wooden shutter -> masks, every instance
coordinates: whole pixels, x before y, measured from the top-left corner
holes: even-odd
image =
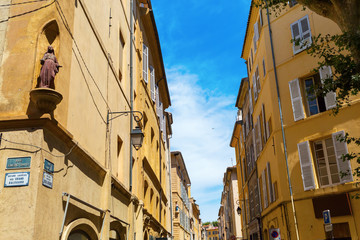
[[[301,37],[301,35],[299,21],[297,21],[293,23],[292,22],[291,27],[292,39],[294,40],[293,45],[293,53],[295,54],[301,51],[301,44],[300,42],[297,46],[295,41],[299,40]]]
[[[255,73],[255,77],[257,85],[257,92],[259,93],[261,89],[260,80],[260,78],[258,66],[257,65]]]
[[[253,144],[254,154],[255,162],[257,159],[257,154],[256,143],[256,139],[255,128],[253,128],[252,131]]]
[[[251,88],[249,88],[249,109],[251,114],[253,111],[252,96],[251,92]],[[249,121],[251,121],[250,118]]]
[[[302,49],[302,50],[306,48],[311,45],[312,41],[311,35],[311,31],[310,27],[309,20],[308,16],[306,16],[299,20],[300,24],[299,24],[301,28],[300,31],[301,29],[301,45],[304,45]]]
[[[257,100],[257,92],[256,77],[254,73],[253,78],[253,89],[255,103]]]
[[[266,132],[266,124],[265,111],[264,104],[262,104],[262,126],[263,132],[264,146],[268,138],[268,136]]]
[[[255,46],[256,44],[256,43],[259,39],[259,24],[257,20],[256,23],[254,25],[254,32]]]
[[[351,167],[351,162],[348,160],[343,161],[342,156],[348,153],[347,145],[346,142],[340,142],[340,141],[336,139],[341,136],[343,138],[345,134],[344,131],[338,131],[340,132],[333,133],[332,136],[335,152],[335,153],[337,159],[337,163],[339,171],[340,177],[340,182],[343,183],[347,182],[351,182],[353,181],[353,177]],[[342,177],[341,178],[341,173],[346,173],[348,174]]]
[[[255,35],[253,37],[254,53],[256,53],[257,49],[257,43],[256,45],[257,41]]]
[[[263,75],[265,79],[266,73],[266,67],[264,57],[262,62],[263,66]]]
[[[289,82],[290,93],[293,111],[294,119],[295,122],[304,118],[304,111],[302,101],[301,93],[298,79],[295,79]]]
[[[257,140],[259,147],[258,151],[258,155],[260,155],[260,153],[262,150],[262,140],[261,127],[260,114],[257,119]]]
[[[167,131],[166,120],[165,113],[163,116],[163,137],[165,143],[166,141],[167,133],[166,129]]]
[[[144,43],[143,46],[143,60],[142,58],[143,62],[143,77],[145,82],[148,83],[148,48]]]
[[[270,164],[271,163],[267,162],[267,167],[266,165],[267,173],[268,181],[269,197],[270,195],[269,202],[271,203],[275,201],[274,192],[271,176]]]
[[[163,131],[163,104],[160,100],[159,107],[159,118],[160,130]]]
[[[157,85],[155,85],[155,94],[156,110],[157,116],[161,116],[159,115],[160,113],[160,109],[159,111],[160,104],[159,93],[159,89]]]
[[[328,92],[324,98],[325,103],[326,107],[327,110],[331,109],[335,107],[336,107],[336,93],[334,92]],[[329,66],[325,66],[321,68],[320,67],[319,72],[321,81],[324,82],[326,78],[327,79],[332,78],[332,74],[331,67]]]
[[[301,170],[303,182],[304,190],[305,191],[315,188],[315,184],[313,170],[311,159],[309,143],[310,142],[306,141],[298,144],[298,148],[300,163]]]
[[[263,196],[264,208],[267,208],[268,206],[268,197],[267,193],[266,180],[266,175],[265,170],[263,170],[262,175],[262,186]]]
[[[263,26],[263,19],[262,14],[262,10],[263,9],[259,8],[259,18],[260,26]]]
[[[155,97],[156,99],[155,94],[155,70],[151,65],[150,67],[150,84],[151,98],[154,103],[155,101]]]

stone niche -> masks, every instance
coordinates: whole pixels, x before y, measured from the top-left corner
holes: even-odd
[[[62,101],[63,97],[59,92],[55,90],[55,82],[56,78],[52,81],[49,87],[41,87],[41,72],[42,66],[45,66],[44,61],[45,56],[44,54],[50,45],[52,46],[54,55],[59,55],[59,28],[57,23],[54,19],[45,25],[39,35],[38,38],[36,53],[36,60],[34,69],[34,73],[33,90],[30,91],[30,97],[31,101],[35,104],[38,110],[43,113],[51,113],[55,110],[57,105]],[[57,72],[59,69],[57,67]]]

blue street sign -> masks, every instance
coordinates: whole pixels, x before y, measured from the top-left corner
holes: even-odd
[[[54,171],[54,164],[48,160],[46,159],[45,158],[44,165],[44,170],[45,170],[50,173],[53,173]]]
[[[330,210],[324,210],[323,213],[324,224],[331,224],[331,221]]]
[[[32,157],[18,157],[16,158],[8,158],[7,160],[6,169],[17,169],[26,168],[30,168],[31,158]]]

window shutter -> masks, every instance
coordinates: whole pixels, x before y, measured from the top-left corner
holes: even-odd
[[[263,134],[264,144],[265,144],[268,138],[268,136],[266,130],[265,111],[264,104],[262,104],[262,124]]]
[[[257,92],[259,93],[261,89],[260,81],[259,70],[257,65],[255,73],[255,77],[257,85]]]
[[[257,39],[256,41],[256,37],[254,34],[253,38],[254,52],[255,54],[257,49],[257,43],[256,45]]]
[[[297,21],[293,23],[292,22],[291,27],[292,39],[295,40],[295,41],[300,39],[301,38],[301,34],[299,25],[299,21]],[[301,43],[298,44],[300,45],[296,45],[296,42],[293,42],[293,53],[295,54],[301,51]]]
[[[267,208],[268,206],[268,198],[267,194],[266,181],[266,175],[265,170],[263,170],[262,175],[262,182],[263,196],[264,208]]]
[[[159,89],[157,85],[155,85],[155,94],[156,110],[157,116],[161,116],[159,115],[160,111],[159,109],[160,105],[159,94]]]
[[[251,92],[251,88],[249,88],[249,109],[251,114],[253,111],[252,96]],[[251,121],[250,118],[249,121]]]
[[[259,8],[259,18],[260,26],[263,26],[263,19],[262,14],[262,10],[263,9]]]
[[[267,162],[267,168],[266,166],[267,171],[268,183],[269,194],[270,198],[269,201],[271,203],[275,201],[274,195],[274,191],[271,177],[270,164],[271,163]]]
[[[312,42],[311,33],[310,27],[309,20],[308,16],[306,16],[299,20],[301,27],[301,38],[302,38],[301,42],[302,44],[300,45],[305,45],[302,49],[302,50],[306,48],[311,45]]]
[[[304,118],[304,112],[302,103],[302,99],[300,89],[299,82],[298,78],[293,80],[289,82],[290,93],[293,111],[294,119],[295,122]]]
[[[257,88],[256,81],[256,77],[257,76],[253,75],[253,90],[255,103],[257,100]]]
[[[266,72],[266,67],[264,57],[262,62],[263,66],[263,75],[265,78]]]
[[[328,92],[324,98],[326,107],[327,110],[331,109],[335,107],[336,107],[336,93],[334,92]],[[320,78],[323,83],[325,79],[327,79],[332,78],[332,74],[331,67],[329,66],[325,66],[319,69]]]
[[[151,98],[154,103],[155,101],[155,70],[151,65],[150,68],[150,84]]]
[[[145,82],[148,83],[148,48],[144,43],[143,45],[143,77]]]
[[[333,144],[334,144],[335,154],[337,159],[337,163],[339,171],[340,177],[340,182],[343,183],[347,182],[351,182],[353,181],[353,177],[351,168],[351,164],[349,160],[347,160],[343,161],[342,156],[343,155],[348,153],[347,145],[346,142],[340,142],[340,141],[336,139],[341,136],[343,138],[345,134],[344,131],[340,131],[332,134]],[[341,176],[342,173],[346,173],[348,174],[342,177]]]
[[[257,141],[259,145],[258,155],[260,155],[260,153],[262,150],[262,140],[261,127],[260,114],[257,119]]]
[[[159,105],[159,116],[158,114],[159,118],[160,130],[163,131],[163,104],[160,100]]]
[[[255,162],[257,159],[257,154],[256,143],[255,128],[253,128],[252,131],[253,144],[254,154]]]
[[[298,144],[298,150],[299,154],[300,164],[302,175],[304,190],[305,191],[315,188],[315,184],[314,180],[313,169],[311,160],[309,143],[310,142],[306,141]]]
[[[254,32],[255,46],[256,44],[256,43],[259,39],[259,25],[258,20],[254,25]]]
[[[166,129],[167,131],[166,121],[165,114],[163,117],[163,138],[165,143],[166,141],[167,136],[167,132]]]

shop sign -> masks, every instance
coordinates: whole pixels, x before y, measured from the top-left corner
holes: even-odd
[[[18,172],[14,173],[6,173],[5,176],[4,187],[11,187],[24,186],[28,186],[29,184],[29,180],[30,172]]]
[[[18,157],[14,158],[8,158],[7,160],[6,169],[19,169],[30,168],[31,158],[32,157]]]
[[[269,230],[270,240],[279,240],[281,239],[280,234],[280,229],[276,228],[278,229],[271,229]]]
[[[54,164],[48,160],[46,159],[45,158],[44,165],[44,170],[50,173],[54,173]]]
[[[52,189],[53,185],[53,176],[50,174],[44,171],[43,174],[42,185],[44,185],[44,186]]]

